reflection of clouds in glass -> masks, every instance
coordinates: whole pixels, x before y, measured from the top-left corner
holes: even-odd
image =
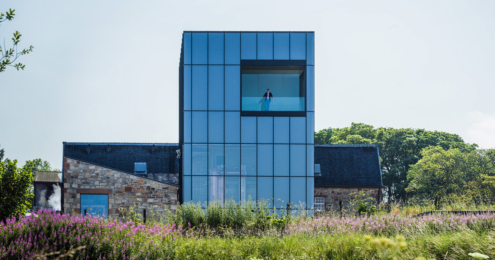
[[[53,189],[54,193],[49,197],[48,202],[48,203],[52,209],[57,210],[61,210],[61,189],[59,185],[57,184],[53,184]]]

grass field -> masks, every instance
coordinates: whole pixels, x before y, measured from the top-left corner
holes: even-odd
[[[49,212],[41,212],[36,216],[19,220],[11,219],[0,225],[0,259],[36,259],[41,254],[52,254],[46,257],[51,260],[60,254],[72,253],[74,259],[394,259],[422,259],[473,259],[468,253],[480,253],[490,257],[495,256],[495,214],[469,215],[433,215],[416,218],[410,215],[435,209],[429,206],[387,205],[380,206],[378,214],[370,216],[358,216],[333,212],[316,217],[306,216],[283,218],[273,216],[260,205],[249,206],[232,203],[225,208],[219,206],[204,211],[191,204],[180,207],[176,215],[171,214],[166,218],[149,221],[145,224],[128,220],[138,216],[130,216],[126,222],[99,218],[62,215]],[[446,205],[443,209],[468,210],[485,210],[494,208],[490,206],[463,205],[459,204]]]

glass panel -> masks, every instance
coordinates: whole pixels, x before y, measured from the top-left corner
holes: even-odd
[[[241,33],[241,59],[243,60],[247,59],[254,60],[256,59],[256,33]]]
[[[195,203],[200,202],[203,207],[205,206],[207,201],[208,201],[207,194],[207,177],[205,176],[196,176],[192,177],[192,201]]]
[[[306,58],[306,33],[290,33],[290,59],[293,60],[305,60]]]
[[[184,33],[184,37],[183,41],[184,47],[184,64],[191,64],[191,33]]]
[[[240,33],[225,33],[225,64],[240,64]]]
[[[238,144],[226,144],[225,147],[225,163],[226,167],[225,171],[225,175],[239,175],[240,173],[240,145]]]
[[[258,33],[258,55],[257,59],[261,60],[265,59],[266,60],[272,60],[273,58],[273,33]]]
[[[185,65],[184,68],[184,90],[183,88],[184,94],[184,110],[191,110],[191,66],[189,65]]]
[[[306,207],[306,178],[300,177],[291,177],[290,184],[290,201],[295,204],[293,204],[292,206],[298,209],[305,209]]]
[[[314,33],[307,33],[307,64],[310,65],[314,65]]]
[[[248,201],[249,199],[252,201],[256,201],[256,189],[257,184],[256,183],[256,177],[241,177],[241,200],[244,201]]]
[[[308,145],[307,148],[307,176],[314,176],[314,167],[315,163],[314,158],[314,145]]]
[[[108,218],[108,195],[91,195],[81,194],[80,198],[81,208],[81,214],[84,215],[84,211],[85,211],[91,216],[96,216]]]
[[[236,200],[234,201],[236,202],[240,202],[240,177],[225,177],[225,199],[226,201],[232,199]]]
[[[186,175],[191,175],[191,144],[184,144],[183,147],[183,152],[182,156],[183,160],[183,174]]]
[[[307,125],[306,123],[307,129],[306,133],[307,135],[307,141],[305,142],[312,144],[314,143],[314,112],[307,112]]]
[[[224,175],[224,145],[222,144],[211,144],[207,147],[209,147],[209,151],[208,155],[209,161],[208,167],[209,169],[208,174],[211,175]]]
[[[191,130],[192,132],[191,125],[191,112],[186,111],[185,113],[184,111],[184,142],[190,143],[191,141]]]
[[[288,60],[289,58],[289,33],[274,33],[274,59],[277,60]]]
[[[314,66],[307,66],[307,85],[306,83],[307,91],[306,89],[307,93],[306,95],[307,97],[307,111],[314,111],[314,97],[315,93],[314,88]]]
[[[224,33],[209,33],[208,39],[209,41],[208,47],[209,49],[208,57],[209,61],[209,64],[223,64],[224,62]]]
[[[273,118],[271,117],[258,117],[258,143],[273,143],[273,134],[274,136],[273,129]]]
[[[224,177],[222,176],[210,176],[209,179],[209,201],[214,201],[218,200],[219,201],[223,204],[224,200]]]
[[[225,66],[225,110],[235,110],[240,111],[240,66]]]
[[[192,64],[207,64],[207,33],[193,33],[192,36]]]
[[[290,175],[293,176],[306,176],[306,145],[291,145],[290,149]]]
[[[267,144],[262,144],[258,145],[258,176],[273,176],[273,145]]]
[[[208,126],[209,143],[223,143],[224,141],[224,113],[222,112],[209,112],[208,121],[209,121]]]
[[[304,117],[291,117],[290,120],[290,124],[291,128],[290,129],[291,143],[306,143],[306,118]]]
[[[192,110],[207,110],[207,65],[193,65],[192,68]]]
[[[305,111],[304,72],[304,66],[242,66],[242,111]]]
[[[278,208],[286,208],[286,204],[290,201],[289,194],[289,177],[275,177],[274,180],[274,191],[275,207]]]
[[[192,175],[207,175],[207,145],[205,144],[197,145],[199,144],[193,144],[192,147]]]
[[[210,110],[224,110],[224,66],[212,65],[214,66],[209,66],[208,73],[209,77],[208,78],[208,96],[209,100],[208,105]]]
[[[256,146],[255,144],[249,145],[245,144],[241,145],[241,174],[244,175],[256,176]]]
[[[207,112],[192,112],[192,142],[197,143],[206,143],[207,141]]]
[[[256,117],[241,117],[241,142],[244,143],[256,143]]]
[[[268,201],[269,207],[272,208],[273,206],[273,177],[258,177],[258,195],[257,200],[263,200]]]
[[[308,209],[312,209],[314,204],[314,197],[315,193],[314,188],[314,178],[307,178],[307,207]]]
[[[277,143],[289,143],[289,117],[275,117],[274,120],[274,142]]]
[[[277,176],[289,176],[289,145],[274,145],[274,175]]]
[[[225,115],[225,142],[228,143],[240,143],[240,123],[241,125],[240,118],[240,113],[238,112],[226,112]]]
[[[191,201],[191,184],[192,186],[191,180],[191,176],[184,176],[183,179],[183,201],[186,202]]]

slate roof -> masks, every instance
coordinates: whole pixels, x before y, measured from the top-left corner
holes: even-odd
[[[134,162],[143,162],[147,163],[147,170],[148,174],[163,174],[178,173],[179,167],[179,161],[176,157],[176,150],[179,149],[179,144],[175,143],[75,143],[63,142],[63,156],[69,158],[111,169],[134,174]]]
[[[320,164],[321,170],[321,177],[315,177],[315,187],[383,187],[378,145],[315,145],[315,164]]]

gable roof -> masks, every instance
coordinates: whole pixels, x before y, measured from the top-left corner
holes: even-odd
[[[179,144],[175,143],[73,143],[63,142],[63,154],[64,158],[68,158],[127,173],[134,174],[136,162],[146,163],[147,170],[147,174],[141,177],[163,180],[168,183],[168,179],[163,179],[161,175],[166,174],[178,174],[179,168],[179,160],[177,159],[176,150],[179,149]]]
[[[321,172],[321,177],[315,177],[315,187],[383,187],[378,145],[315,145],[315,164],[320,164]]]

